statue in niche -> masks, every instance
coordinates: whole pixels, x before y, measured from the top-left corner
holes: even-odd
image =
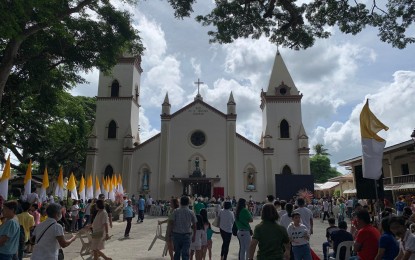
[[[199,157],[196,157],[194,162],[195,168],[195,169],[190,177],[203,177],[202,171],[200,169],[200,164]]]
[[[247,176],[247,190],[255,190],[255,176],[253,172],[249,172]]]
[[[149,188],[149,174],[148,170],[145,170],[143,175],[143,179],[142,190],[148,190]]]

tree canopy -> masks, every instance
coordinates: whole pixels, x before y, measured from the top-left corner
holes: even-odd
[[[310,166],[311,172],[314,176],[314,178],[315,182],[319,183],[323,183],[328,181],[328,179],[342,175],[335,168],[331,167],[331,163],[329,157],[328,149],[324,148],[323,149],[324,144],[317,144],[313,146],[313,150],[314,149],[316,154],[310,158]]]
[[[335,26],[343,33],[356,35],[366,27],[373,27],[378,29],[378,35],[381,41],[386,42],[397,48],[405,48],[407,44],[414,43],[415,39],[412,32],[407,32],[415,18],[415,4],[411,1],[399,0],[377,1],[313,0],[308,1],[290,0],[215,0],[215,6],[209,14],[196,16],[196,20],[206,26],[213,26],[214,30],[210,31],[211,42],[229,43],[239,38],[246,38],[250,37],[254,39],[264,36],[268,37],[271,42],[286,47],[298,49],[305,49],[312,46],[317,38],[326,38],[331,35],[330,28]],[[180,0],[167,0],[175,10],[175,17],[182,18],[188,16],[193,12],[192,5],[197,1],[193,0],[184,1]]]
[[[0,0],[0,15],[2,19],[0,26],[0,104],[2,101],[4,89],[11,73],[26,78],[35,74],[27,70],[28,61],[41,62],[43,67],[32,69],[38,70],[45,69],[50,73],[54,67],[54,73],[58,73],[60,77],[66,77],[65,86],[70,87],[82,82],[82,78],[76,75],[82,71],[87,71],[95,67],[103,71],[107,71],[116,64],[118,58],[124,53],[128,53],[132,55],[139,55],[143,49],[138,33],[132,26],[131,14],[125,11],[117,10],[110,1],[102,0],[72,0],[60,1],[40,0],[36,1],[16,0],[10,1]],[[14,82],[8,82],[9,88],[15,88]],[[123,0],[122,2],[135,2],[132,0]]]

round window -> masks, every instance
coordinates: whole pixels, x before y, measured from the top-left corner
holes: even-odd
[[[206,140],[205,134],[201,131],[196,131],[191,135],[190,140],[191,138],[191,143],[195,146],[200,146],[204,144]]]
[[[285,88],[280,88],[280,91],[279,91],[281,95],[285,95],[287,93],[287,89]]]

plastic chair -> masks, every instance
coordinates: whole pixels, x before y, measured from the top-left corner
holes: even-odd
[[[159,239],[165,242],[166,242],[166,238],[162,231],[162,225],[160,224],[159,223],[156,230],[156,234],[151,244],[148,249],[148,251],[150,251],[155,243],[157,239]],[[162,256],[163,257],[167,255],[167,243],[165,243],[165,246],[163,251]]]
[[[329,256],[329,260],[340,260],[340,254],[341,248],[345,248],[345,257],[342,259],[349,259],[351,254],[352,249],[354,242],[352,241],[343,241],[338,245],[336,254],[336,258],[330,257]]]
[[[81,242],[82,248],[81,246],[80,255],[82,256],[91,254],[91,248],[90,248],[92,240],[91,234],[86,230],[84,229],[79,232],[77,236],[78,236]]]

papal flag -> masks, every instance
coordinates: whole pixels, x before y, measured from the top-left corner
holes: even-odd
[[[42,203],[48,200],[46,199],[48,198],[46,193],[47,189],[49,186],[49,181],[47,167],[45,167],[43,177],[42,186],[40,191],[40,195],[39,198]]]
[[[10,157],[10,153],[9,155],[4,168],[3,170],[3,174],[0,179],[0,194],[3,198],[6,202],[8,198],[8,184],[9,180],[11,177]]]
[[[101,193],[102,193],[101,190],[98,176],[96,176],[95,183],[95,198],[98,198]]]
[[[390,129],[385,125],[373,114],[369,108],[368,99],[362,110],[360,116],[360,126],[362,141],[362,161],[363,177],[365,178],[377,180],[381,177],[382,173],[382,165],[383,151],[386,144],[386,141],[376,134],[382,129],[386,130]]]
[[[118,186],[116,174],[113,174],[111,178],[112,189],[114,193],[118,191]]]
[[[32,171],[32,161],[30,160],[28,167],[26,171],[25,177],[24,180],[24,196],[27,197],[30,193],[31,195],[31,189]]]
[[[108,197],[108,190],[109,190],[108,186],[108,182],[107,178],[102,177],[102,192],[104,195],[106,200]]]
[[[93,197],[93,185],[92,174],[88,176],[86,183],[86,199],[92,199]]]
[[[118,180],[118,192],[122,194],[124,194],[124,191],[122,181],[121,175],[120,173]]]
[[[71,173],[69,180],[67,184],[67,188],[71,193],[71,198],[75,200],[78,200],[78,196],[77,192],[76,185],[75,177],[73,173]]]
[[[86,192],[85,185],[85,180],[82,174],[79,187],[79,196],[82,201],[85,202],[85,196]]]
[[[63,175],[63,171],[62,167],[60,167],[59,172],[59,174],[56,187],[55,190],[55,196],[59,197],[60,200],[63,200],[64,198],[64,186]]]
[[[108,188],[109,192],[108,197],[111,201],[115,201],[115,192],[114,181],[114,177],[115,173],[112,178],[108,180],[109,190]]]

